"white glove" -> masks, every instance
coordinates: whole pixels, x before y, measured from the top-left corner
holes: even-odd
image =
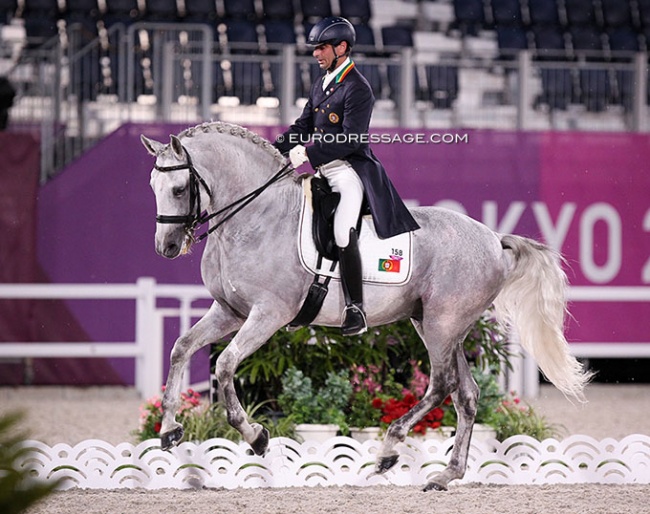
[[[306,152],[306,148],[302,145],[298,145],[291,149],[289,153],[289,157],[292,167],[296,169],[309,160]]]

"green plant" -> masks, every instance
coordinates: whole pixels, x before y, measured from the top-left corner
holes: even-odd
[[[201,401],[198,393],[190,389],[185,393],[181,394],[182,402],[177,418],[184,428],[184,440],[189,441],[203,441],[213,438],[222,438],[238,442],[241,438],[240,433],[228,423],[226,411],[222,403],[210,404]],[[133,432],[139,442],[159,437],[162,418],[161,400],[158,396],[147,401],[141,408],[141,419],[140,428]],[[247,407],[246,412],[249,420],[264,425],[269,431],[271,437],[292,437],[294,433],[294,428],[290,420],[282,418],[276,419],[272,418],[265,413],[266,404],[256,404]]]
[[[319,424],[337,424],[343,433],[347,433],[348,427],[344,411],[348,403],[352,390],[347,371],[342,370],[338,373],[329,372],[324,385],[314,392],[311,377],[306,377],[303,372],[291,366],[282,376],[282,392],[278,398],[278,402],[283,411],[292,422],[296,424],[306,423]]]
[[[0,511],[4,514],[16,514],[24,511],[47,496],[59,485],[60,481],[54,480],[44,483],[31,479],[28,467],[23,467],[20,463],[31,450],[21,445],[26,435],[17,432],[17,426],[23,416],[17,412],[0,416]]]
[[[530,405],[523,403],[513,395],[511,395],[503,400],[497,409],[493,412],[489,423],[497,432],[497,439],[501,441],[515,435],[527,435],[541,441],[548,438],[557,437],[559,429],[559,427],[548,422],[545,417],[538,414]]]

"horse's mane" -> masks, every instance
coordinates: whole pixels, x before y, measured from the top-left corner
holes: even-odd
[[[217,121],[203,123],[186,129],[178,134],[178,138],[190,138],[200,134],[215,132],[217,133],[226,134],[245,139],[264,150],[278,161],[283,161],[282,154],[268,140],[256,133],[244,127],[230,123]]]

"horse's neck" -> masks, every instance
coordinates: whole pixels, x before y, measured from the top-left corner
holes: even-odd
[[[212,193],[211,203],[209,211],[216,212],[244,198],[268,182],[282,167],[272,155],[268,155],[265,150],[256,147],[249,142],[241,141],[242,147],[215,149],[204,154],[202,161],[203,167],[213,175],[208,179]],[[230,220],[225,223],[219,231],[225,234],[235,231],[239,233],[248,228],[258,230],[260,225],[271,223],[271,218],[280,219],[287,217],[289,213],[300,208],[302,189],[292,178],[285,177],[264,190]],[[212,224],[216,223],[241,204],[237,204],[231,209],[216,218]],[[219,158],[215,159],[216,154]]]

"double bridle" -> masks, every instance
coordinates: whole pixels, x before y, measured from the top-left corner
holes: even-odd
[[[189,212],[185,215],[156,215],[156,222],[163,224],[183,224],[186,232],[193,242],[200,242],[222,225],[256,198],[271,185],[289,174],[293,171],[290,162],[284,166],[263,185],[223,208],[210,214],[204,213],[201,207],[200,194],[200,187],[204,189],[211,199],[213,195],[204,179],[200,176],[193,163],[190,155],[186,148],[182,146],[186,159],[186,163],[170,166],[160,166],[155,163],[154,168],[159,171],[165,172],[188,169],[190,178],[189,185]],[[195,229],[220,215],[233,209],[226,216],[198,237],[194,235]]]

